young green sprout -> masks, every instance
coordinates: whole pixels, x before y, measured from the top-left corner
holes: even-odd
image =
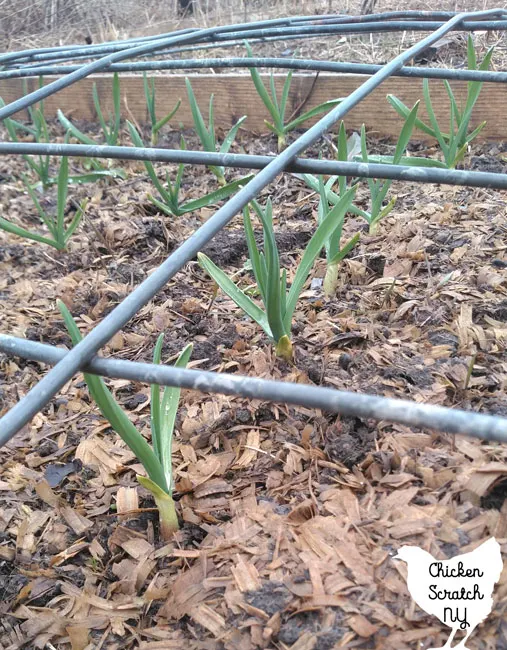
[[[94,82],[92,92],[95,109],[103,132],[106,143],[111,146],[115,146],[118,142],[120,130],[121,112],[120,82],[118,73],[114,73],[112,86],[113,106],[113,114],[109,119],[107,124],[101,108],[96,82]]]
[[[179,529],[178,519],[172,494],[174,487],[172,464],[172,442],[181,389],[176,387],[165,387],[161,398],[159,385],[151,385],[151,418],[152,448],[136,428],[108,390],[103,379],[85,372],[84,377],[91,395],[102,414],[135,455],[146,471],[147,476],[137,476],[138,482],[151,492],[157,506],[159,514],[161,536],[167,540]],[[76,345],[83,338],[71,314],[63,302],[58,301],[58,306],[73,344]],[[192,344],[184,348],[174,365],[180,368],[186,368],[192,352]],[[158,338],[154,353],[154,363],[160,364],[163,341],[163,333]]]
[[[358,232],[342,246],[341,242],[343,227],[345,219],[345,213],[344,213],[336,228],[325,244],[327,266],[323,284],[324,293],[329,299],[335,295],[338,283],[338,272],[340,263],[359,241],[360,235]],[[332,214],[333,208],[329,206],[328,193],[335,179],[333,177],[325,184],[321,175],[319,178],[319,190],[318,223],[320,224]],[[344,184],[343,191],[340,187],[340,196],[343,196],[347,191]]]
[[[205,151],[209,152],[216,153],[217,147],[214,120],[214,96],[210,95],[208,121],[208,128],[205,123],[190,82],[187,77],[185,81],[192,115],[197,134]],[[247,117],[246,115],[240,118],[232,127],[227,134],[222,144],[219,149],[219,153],[228,153],[232,145],[240,127]],[[216,176],[220,185],[225,186],[226,182],[224,167],[211,165],[209,168]]]
[[[355,139],[350,145],[346,138],[345,126],[341,123],[338,140],[338,160],[347,161],[351,155],[356,160],[366,163],[376,162],[380,160],[394,164],[400,164],[404,160],[403,156],[411,136],[416,118],[419,102],[417,102],[409,113],[401,132],[397,143],[394,156],[372,156],[368,154],[367,147],[365,126],[362,124],[360,139],[360,156],[354,155],[356,144]],[[375,233],[379,223],[394,207],[396,199],[394,196],[386,205],[383,205],[392,183],[392,180],[381,180],[368,178],[367,182],[370,192],[370,198],[371,202],[369,211],[364,210],[355,205],[350,206],[349,211],[362,217],[368,222],[370,235]],[[328,202],[336,206],[347,186],[347,178],[339,176],[330,178],[324,185],[324,189]],[[308,174],[304,174],[300,176],[311,188],[322,196],[322,186],[317,177]],[[332,189],[337,179],[339,183],[339,194],[335,193]],[[333,247],[335,254],[339,252],[335,246]]]
[[[356,212],[365,218],[369,225],[369,230],[370,234],[376,233],[379,222],[392,211],[396,202],[396,196],[392,197],[384,206],[384,202],[392,184],[392,180],[384,180],[367,178],[367,182],[370,192],[370,212],[357,209]],[[416,103],[409,113],[401,130],[392,160],[392,164],[397,165],[401,163],[404,154],[409,142],[417,117],[417,113],[419,106],[419,102]],[[365,163],[371,162],[367,150],[366,133],[364,123],[361,128],[361,161]]]
[[[313,108],[285,124],[287,106],[293,74],[290,70],[285,80],[280,100],[278,100],[275,84],[274,74],[270,74],[270,93],[265,87],[260,74],[257,69],[252,67],[250,73],[254,84],[258,94],[269,113],[273,122],[264,121],[268,129],[277,135],[278,141],[278,152],[285,148],[287,134],[299,127],[305,122],[319,115],[328,111],[342,101],[342,97],[327,101]],[[253,56],[251,48],[249,44],[245,43],[249,58]]]
[[[106,178],[120,178],[125,180],[127,176],[125,170],[118,168],[107,168],[97,160],[92,158],[85,159],[85,168],[93,170],[86,173],[70,177],[69,180],[73,183],[79,183],[94,182]],[[64,128],[68,138],[71,136],[75,138],[81,143],[93,146],[98,145],[95,141],[81,131],[58,109],[57,112],[57,117],[60,123]],[[110,160],[109,165],[113,162]]]
[[[143,72],[144,91],[151,125],[151,143],[153,147],[157,144],[159,131],[172,119],[178,110],[181,104],[181,99],[178,100],[174,108],[169,113],[159,120],[156,117],[156,107],[155,100],[156,96],[154,79],[148,79],[146,72]]]
[[[429,118],[430,126],[418,118],[415,122],[415,127],[437,140],[444,156],[445,163],[438,166],[453,168],[463,160],[470,144],[485,126],[486,122],[480,124],[469,133],[468,130],[473,110],[484,82],[472,81],[467,82],[467,96],[463,111],[459,108],[454,94],[448,80],[443,81],[450,103],[450,128],[448,133],[443,132],[437,120],[431,99],[428,79],[423,79],[423,94],[426,108]],[[477,64],[477,59],[472,36],[468,35],[467,52],[468,69],[485,71],[489,69],[494,48],[490,48],[479,66]],[[406,118],[410,110],[405,104],[393,95],[388,95],[387,99],[399,115]]]
[[[50,142],[47,122],[45,118],[43,101],[40,101],[37,106],[32,106],[27,109],[32,125],[33,126],[29,127],[11,118],[5,118],[3,122],[12,142],[18,142],[17,130],[24,131],[33,136],[35,142],[40,143],[48,143]],[[51,185],[54,179],[50,179],[50,155],[45,155],[33,156],[23,155],[23,158],[29,168],[38,178],[43,190]],[[26,79],[23,79],[23,85],[24,95],[28,94]],[[43,78],[39,76],[39,88],[43,87]],[[0,107],[5,106],[4,100],[0,98]]]
[[[47,237],[18,226],[4,218],[0,216],[0,229],[27,239],[50,245],[60,251],[65,249],[70,238],[77,228],[86,209],[86,201],[82,201],[69,225],[65,225],[65,216],[69,178],[68,173],[68,157],[62,157],[58,176],[57,199],[57,207],[56,216],[48,214],[41,205],[35,192],[30,185],[27,178],[23,175],[23,180],[27,190],[37,210],[41,220],[49,230],[51,237]]]
[[[334,296],[338,283],[338,276],[339,264],[344,258],[355,246],[359,240],[359,233],[355,234],[349,241],[342,246],[341,241],[345,214],[335,230],[325,244],[327,265],[326,273],[323,284],[324,293],[329,298]],[[348,188],[346,176],[331,176],[325,181],[322,175],[316,176],[308,174],[295,175],[301,179],[319,195],[319,201],[317,215],[319,225],[330,213],[330,204],[335,205],[346,192]],[[339,127],[337,154],[337,160],[346,162],[351,159],[360,148],[357,141],[359,137],[355,132],[348,139],[343,121]],[[356,214],[356,207],[351,204],[348,211]],[[337,194],[332,190],[338,182],[338,189]]]
[[[214,191],[199,198],[182,204],[179,197],[185,164],[179,164],[174,182],[171,182],[168,171],[166,174],[166,187],[158,178],[154,166],[150,161],[144,161],[145,167],[152,182],[159,194],[160,200],[150,194],[148,196],[149,200],[164,213],[173,216],[179,216],[214,204],[227,198],[248,182],[252,177],[252,175],[235,180]],[[141,137],[133,124],[127,121],[128,126],[132,140],[135,146],[140,147],[144,146]],[[185,149],[185,142],[183,138],[181,140],[181,148]]]
[[[256,201],[252,202],[255,211],[262,224],[264,239],[263,251],[259,250],[255,237],[248,207],[243,210],[244,224],[250,261],[264,309],[260,307],[202,252],[198,254],[199,264],[205,269],[215,282],[236,304],[242,310],[259,325],[274,343],[276,354],[288,362],[292,359],[293,351],[291,336],[292,320],[296,305],[314,262],[328,239],[342,222],[355,193],[355,188],[350,188],[320,224],[307,245],[289,290],[287,291],[287,269],[281,270],[278,250],[273,227],[272,203],[269,199],[264,210]]]

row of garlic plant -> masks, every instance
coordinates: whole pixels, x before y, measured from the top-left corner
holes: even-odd
[[[484,122],[469,133],[471,116],[482,86],[482,82],[468,82],[465,107],[461,111],[448,81],[444,82],[450,103],[450,123],[448,132],[443,131],[436,117],[430,94],[428,80],[423,81],[423,96],[430,125],[416,117],[412,121],[413,111],[394,95],[388,95],[388,101],[405,121],[405,128],[410,124],[438,141],[445,161],[414,157],[400,155],[398,146],[394,156],[380,156],[368,154],[365,127],[361,129],[359,155],[353,155],[344,147],[345,129],[342,123],[338,139],[338,159],[453,168],[462,161],[470,143],[484,127]],[[173,183],[166,173],[166,187],[159,180],[153,165],[146,163],[148,173],[158,193],[158,197],[150,194],[149,198],[157,208],[166,214],[177,216],[216,203],[229,197],[252,177],[247,175],[228,184],[223,166],[209,166],[219,184],[219,189],[195,200],[182,203],[179,197],[185,165],[180,164]],[[330,100],[287,122],[286,113],[292,78],[292,71],[287,75],[280,99],[277,94],[273,73],[267,90],[257,69],[252,68],[250,72],[254,85],[272,120],[265,125],[278,136],[279,150],[285,146],[287,134],[310,119],[328,110],[339,103],[341,99]],[[38,180],[32,184],[24,174],[22,180],[33,200],[35,190],[43,191],[53,184],[59,184],[58,198],[68,195],[61,188],[62,177],[69,183],[85,183],[107,178],[126,178],[124,170],[112,167],[112,160],[107,164],[92,158],[84,160],[85,173],[71,175],[62,172],[55,177],[50,175],[50,156],[24,156],[25,163]],[[58,215],[66,208],[58,203],[56,218],[43,212],[35,199],[35,207],[50,236],[45,236],[18,226],[3,217],[0,218],[0,229],[53,246],[59,250],[65,249],[70,236],[76,229],[82,215],[79,208],[77,221],[65,226]],[[196,132],[205,151],[227,153],[247,116],[240,117],[218,148],[214,122],[213,94],[210,98],[207,127],[197,102],[190,82],[187,78],[186,83],[189,102]],[[352,203],[350,211],[365,218],[373,233],[380,220],[391,211],[395,203],[395,196],[384,204],[392,182],[367,179],[371,197],[370,210],[365,210]],[[105,143],[112,146],[119,143],[121,120],[121,98],[119,77],[116,72],[113,77],[112,92],[113,112],[107,121],[101,107],[96,84],[93,85],[93,100]],[[44,105],[41,101],[37,106],[29,108],[31,127],[10,118],[5,119],[4,124],[12,141],[19,141],[18,132],[31,134],[36,142],[49,142],[49,130],[44,114]],[[168,114],[157,120],[154,79],[149,80],[144,73],[144,88],[148,115],[150,119],[152,145],[157,143],[160,131],[176,114],[181,103],[180,99]],[[320,179],[308,174],[301,177],[320,197],[318,215],[326,214],[326,203],[336,204],[337,196],[333,189],[334,183],[330,178],[323,186]],[[487,53],[479,66],[472,38],[469,36],[467,47],[468,68],[472,70],[487,70],[491,62],[493,47]],[[82,143],[92,145],[97,143],[75,126],[62,112],[58,110],[58,119],[68,134]],[[325,286],[326,292],[333,290],[332,276],[337,267],[330,262],[340,252],[331,244],[326,250],[330,267]],[[130,135],[135,146],[143,146],[142,138],[134,126],[128,123]],[[341,195],[347,179],[337,176]],[[248,56],[253,56],[250,46],[246,43]],[[185,139],[181,137],[181,148],[186,149]]]

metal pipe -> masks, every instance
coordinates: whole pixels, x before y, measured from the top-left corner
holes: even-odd
[[[102,158],[196,165],[210,165],[246,169],[264,169],[276,158],[272,156],[203,152],[199,151],[93,145],[30,143],[0,143],[0,155],[47,155],[92,158]],[[388,179],[409,182],[455,185],[496,189],[503,190],[507,189],[507,174],[475,171],[421,167],[383,163],[344,162],[331,160],[296,158],[283,169],[291,173],[321,174],[352,177]]]
[[[307,385],[268,380],[252,377],[178,368],[170,366],[136,362],[119,359],[104,359],[96,356],[81,370],[101,376],[126,379],[164,386],[176,386],[206,392],[240,396],[321,409],[327,412],[378,420],[385,420],[415,427],[466,435],[507,443],[507,418],[401,400]],[[62,349],[23,339],[0,334],[0,350],[8,354],[53,365],[63,362],[70,353]]]
[[[343,117],[355,106],[385,80],[422,50],[437,41],[467,18],[491,16],[492,10],[470,14],[460,14],[394,59],[352,93],[339,105],[329,112],[262,170],[177,249],[147,278],[70,351],[63,362],[59,363],[8,412],[0,420],[0,445],[4,444],[45,405],[66,382],[95,355],[98,350],[142,307],[219,231],[251,200],[275,178],[299,154],[321,137],[324,132]],[[25,108],[38,99],[37,93],[31,93],[15,110]],[[11,104],[3,111],[11,109],[5,116],[0,110],[0,119],[13,113]]]
[[[333,62],[308,59],[264,58],[233,57],[229,58],[165,60],[147,61],[111,64],[107,71],[98,74],[108,74],[112,72],[137,72],[167,70],[221,68],[272,68],[289,69],[310,72],[314,71],[347,74],[372,75],[381,69],[382,65],[364,64],[349,62]],[[507,72],[499,71],[487,71],[405,66],[392,75],[402,77],[506,83],[507,79]],[[0,71],[0,79],[58,75],[67,74],[77,70],[81,67],[77,64],[62,66],[38,66]]]

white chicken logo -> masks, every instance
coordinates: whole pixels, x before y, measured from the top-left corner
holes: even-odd
[[[445,645],[437,650],[448,650],[457,631],[464,630],[466,635],[452,650],[467,650],[465,643],[475,629],[490,613],[493,603],[492,595],[494,586],[499,580],[503,567],[500,546],[493,537],[471,552],[458,556],[446,561],[437,561],[427,552],[415,546],[402,546],[394,559],[400,559],[407,563],[408,570],[407,587],[413,599],[427,613],[435,616],[452,629],[450,636]]]

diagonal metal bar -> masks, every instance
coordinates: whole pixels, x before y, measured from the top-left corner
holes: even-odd
[[[459,14],[438,29],[394,59],[352,93],[276,158],[221,208],[187,240],[155,271],[126,298],[68,354],[63,362],[59,363],[7,413],[0,420],[0,445],[4,444],[45,405],[66,382],[93,357],[96,352],[143,306],[220,230],[252,199],[275,178],[299,154],[321,137],[324,132],[339,120],[386,79],[408,62],[415,55],[457,27],[467,18],[492,16],[499,10],[490,10],[471,14]],[[20,107],[25,108],[41,98],[33,98],[38,93],[31,93]],[[5,108],[6,114],[0,113],[0,119],[13,113],[11,104]],[[53,82],[53,87],[60,82]]]
[[[238,154],[225,154],[186,150],[179,150],[96,145],[53,144],[47,143],[0,143],[0,154],[33,155],[48,155],[92,158],[96,157],[113,159],[220,166],[231,168],[254,169],[262,170],[274,160],[274,156]],[[387,179],[403,181],[466,186],[497,189],[507,189],[507,174],[389,164],[383,163],[346,162],[317,159],[296,158],[284,168],[284,172],[304,174],[318,174],[353,177]]]
[[[329,412],[400,423],[405,425],[465,435],[507,443],[507,418],[403,400],[320,387],[268,380],[252,377],[186,369],[117,359],[94,357],[82,370],[106,377],[126,379],[165,386],[178,386],[203,392],[233,395],[316,408]],[[59,348],[23,339],[0,334],[0,350],[12,355],[53,365],[64,361],[69,353]]]

